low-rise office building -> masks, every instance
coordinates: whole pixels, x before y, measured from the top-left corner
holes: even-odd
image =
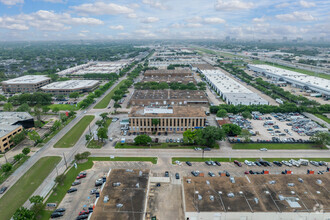
[[[4,152],[10,149],[14,144],[11,140],[12,137],[18,134],[23,131],[23,128],[27,129],[35,127],[34,126],[34,121],[33,117],[29,114],[25,112],[0,112],[0,152]]]
[[[180,77],[191,76],[192,74],[191,70],[188,68],[176,68],[178,69],[170,70],[166,70],[148,70],[144,72],[144,76],[154,77],[159,76],[176,77]]]
[[[244,86],[228,76],[223,73],[219,70],[203,70],[202,73],[205,77],[206,80],[211,86],[221,97],[227,104],[240,105],[269,105],[268,101],[259,96],[258,94],[253,92]]]
[[[86,92],[90,92],[97,88],[97,87],[100,83],[99,81],[95,80],[69,80],[67,81],[55,82],[45,86],[40,89],[44,91],[44,92],[51,93],[55,95],[67,95],[73,92],[77,92],[81,93]]]
[[[169,84],[169,83],[173,83],[175,82],[185,84],[192,83],[196,84],[196,81],[192,75],[188,76],[180,77],[182,76],[158,76],[158,75],[153,77],[149,76],[144,76],[143,80],[141,81],[142,83],[149,82],[159,82],[157,83],[165,82]]]
[[[174,106],[172,107],[155,108],[143,107],[133,107],[129,115],[129,119],[130,123],[129,130],[131,133],[134,132],[145,133],[149,134],[156,133],[182,133],[190,128],[192,130],[202,128],[205,126],[206,118],[205,112],[199,107]]]
[[[16,78],[5,81],[2,82],[2,90],[6,93],[30,93],[38,91],[41,87],[46,85],[50,83],[52,79],[44,75],[28,75],[20,77]]]
[[[208,106],[208,100],[206,96],[204,91],[196,90],[173,90],[167,89],[169,90],[135,90],[129,102],[130,105],[139,106],[169,106],[167,105],[176,106],[190,106],[199,105]]]

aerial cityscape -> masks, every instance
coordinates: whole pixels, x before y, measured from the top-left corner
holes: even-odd
[[[80,220],[243,220],[297,220],[330,220],[330,3],[324,0],[261,1],[241,0],[181,0],[119,0],[78,1],[58,0],[0,0],[0,220]]]

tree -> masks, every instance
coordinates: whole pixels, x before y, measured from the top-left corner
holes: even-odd
[[[108,129],[103,127],[99,129],[97,133],[98,139],[101,139],[102,143],[103,141],[103,140],[108,138],[107,131],[108,133]]]
[[[12,168],[12,164],[10,163],[6,163],[1,166],[2,171],[6,173],[10,171]]]
[[[30,210],[34,212],[35,216],[37,216],[40,211],[43,210],[43,197],[42,197],[38,195],[37,196],[33,196],[28,200],[33,204]]]
[[[158,119],[152,119],[152,125],[157,126],[160,122],[160,120]]]
[[[91,153],[87,151],[80,154],[81,153],[79,153],[75,155],[75,160],[79,161],[85,159],[87,159],[90,155]]]
[[[105,123],[103,120],[99,120],[94,123],[99,127],[103,127]]]
[[[44,124],[40,121],[38,120],[34,122],[35,127],[41,128],[43,125]]]
[[[240,134],[241,134],[241,130],[242,130],[238,125],[232,124],[226,124],[222,125],[222,127],[223,131],[224,129],[225,134],[227,134],[229,136],[236,136]]]
[[[7,99],[5,96],[1,95],[0,96],[0,101],[6,101]]]
[[[34,130],[32,132],[31,130],[28,134],[29,139],[35,142],[35,144],[39,143],[39,142],[41,139],[39,134]]]
[[[29,198],[30,203],[34,204],[41,203],[42,203],[43,199],[44,198],[38,195],[34,196],[31,196],[33,197]]]
[[[190,129],[186,130],[183,134],[183,139],[184,143],[189,144],[193,144],[194,142],[194,138],[195,140],[196,132],[194,131],[192,131]]]
[[[34,220],[36,219],[35,216],[34,212],[26,208],[22,207],[19,207],[21,208],[17,209],[13,216],[13,219],[16,220]]]
[[[51,129],[52,132],[56,131],[61,125],[61,122],[58,120],[56,120],[52,126]]]
[[[37,104],[34,108],[34,113],[37,117],[37,121],[38,119],[40,122],[41,118],[41,113],[40,109],[38,105]]]
[[[220,109],[219,111],[218,109],[216,116],[222,118],[227,117],[227,113],[229,113],[224,109]]]
[[[3,107],[4,111],[12,111],[13,109],[13,105],[10,103],[6,103],[6,105],[5,103]]]
[[[310,141],[312,141],[319,145],[330,145],[330,133],[328,132],[319,132],[314,135],[315,136],[310,137]]]
[[[14,156],[14,160],[16,161],[20,161],[19,160],[24,157],[24,154],[20,153],[22,154],[18,154]]]
[[[15,134],[17,135],[11,137],[10,140],[16,145],[23,141],[25,139],[26,131],[24,130],[18,134]]]
[[[252,116],[250,112],[248,111],[244,111],[242,114],[242,116],[246,119],[252,119]]]
[[[75,100],[79,97],[79,93],[77,92],[73,92],[69,94],[70,99],[71,98],[74,98]]]
[[[99,115],[103,118],[101,119],[104,120],[108,119],[108,113],[103,113]]]
[[[62,174],[58,175],[55,179],[55,183],[60,184],[58,185],[63,185],[63,184],[65,180],[66,176],[67,175]]]
[[[31,151],[30,148],[24,148],[22,151],[22,152],[24,155],[28,155],[30,152]]]
[[[88,141],[93,137],[89,134],[86,134],[85,137],[86,141]]]
[[[216,142],[216,140],[223,140],[225,136],[225,135],[222,129],[212,126],[210,126],[202,129],[198,129],[194,132],[196,132],[195,140],[196,144],[203,146],[213,147]]]
[[[58,109],[60,108],[56,106],[55,107],[54,106],[52,110],[54,113],[58,113],[60,109]]]
[[[68,118],[69,116],[70,118],[74,116],[75,114],[76,116],[76,112],[71,110],[68,114]]]
[[[46,113],[51,109],[47,106],[42,106],[42,109],[43,113]]]
[[[244,137],[244,141],[247,142],[251,141],[250,140],[251,135],[252,136],[250,132],[248,131],[250,130],[244,129],[243,128],[240,135],[243,139]]]
[[[117,109],[117,108],[121,108],[121,105],[116,102],[114,104],[114,108]]]
[[[18,112],[30,112],[30,108],[28,104],[27,103],[23,103],[23,104],[19,106],[16,110]]]
[[[134,143],[137,145],[145,145],[152,142],[152,141],[151,137],[145,134],[141,134],[143,135],[138,135],[138,136],[134,138]]]

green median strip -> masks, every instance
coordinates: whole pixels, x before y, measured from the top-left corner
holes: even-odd
[[[100,102],[95,105],[94,109],[103,109],[107,107],[111,100],[113,95],[114,95],[114,92],[119,89],[120,86],[124,84],[125,80],[122,80],[116,87],[112,89],[112,91],[107,94]]]
[[[172,159],[172,163],[175,164],[175,161],[186,162],[186,161],[195,162],[203,162],[213,160],[211,161],[228,162],[232,162],[235,160],[242,162],[246,161],[244,160],[255,161],[261,159],[259,158],[218,158],[206,157],[202,158],[196,157],[173,157]],[[308,159],[310,162],[311,160],[318,161],[323,161],[330,162],[330,158],[267,158],[263,157],[262,159],[272,162],[273,161],[281,161],[285,160],[287,161],[291,159],[297,160],[302,159]]]
[[[115,147],[115,148],[119,148],[144,149],[184,149],[190,149],[199,148],[203,148],[203,146],[193,145],[185,145],[181,143],[153,143],[150,145],[137,145],[129,143],[125,143],[123,144],[118,142]],[[214,149],[219,149],[219,145],[217,144],[215,144],[213,148]]]
[[[87,127],[95,117],[96,116],[90,115],[86,115],[88,116],[84,116],[75,126],[71,128],[69,132],[64,135],[54,146],[54,148],[66,148],[73,147],[79,139]]]
[[[330,123],[330,118],[327,117],[321,114],[314,114],[315,116],[319,118],[328,123]]]
[[[1,219],[10,219],[17,209],[25,203],[30,197],[33,193],[40,185],[51,172],[60,161],[62,157],[43,157],[36,162],[16,183],[12,186],[0,200]]]
[[[138,161],[151,162],[154,164],[158,163],[157,162],[157,157],[116,157],[112,159],[109,157],[89,157],[86,163],[77,164],[77,169],[73,167],[66,173],[65,178],[65,179],[62,185],[57,185],[54,189],[52,193],[49,197],[45,203],[56,203],[59,205],[65,196],[67,192],[67,190],[71,188],[71,185],[74,181],[79,173],[86,170],[91,169],[93,166],[93,161]],[[49,219],[52,212],[46,211],[44,210],[41,214],[41,219]]]
[[[270,150],[281,150],[286,149],[290,150],[305,149],[315,150],[318,149],[328,150],[329,149],[325,146],[320,146],[315,144],[307,143],[234,143],[236,144],[232,144],[232,148],[235,149],[257,149],[266,148]]]
[[[19,160],[19,161],[14,164],[12,168],[9,172],[5,173],[4,172],[0,170],[0,184],[2,184],[11,174],[23,164],[24,164],[25,161],[28,160],[29,156],[24,156],[24,157]]]

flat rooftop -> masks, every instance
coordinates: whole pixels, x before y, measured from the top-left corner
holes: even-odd
[[[130,114],[129,112],[129,117],[179,117],[183,118],[198,117],[206,117],[205,113],[202,109],[201,107],[183,106],[174,106],[172,107],[162,107],[158,108],[138,107],[134,107],[132,108]]]
[[[177,99],[184,100],[207,100],[207,98],[204,91],[196,90],[173,90],[167,89],[169,90],[135,90],[133,95],[131,99],[133,100],[142,99],[146,99],[146,100],[150,99],[175,100],[179,100]]]
[[[226,75],[220,70],[203,70],[202,72],[218,89],[223,93],[253,93],[252,91],[248,89],[244,86],[233,79]]]
[[[26,75],[24,76],[12,79],[5,81],[2,82],[2,84],[36,84],[42,82],[46,80],[50,80],[50,78],[45,75]]]
[[[164,75],[162,76],[156,75],[152,77],[150,76],[144,76],[143,80],[140,82],[164,82],[169,83],[176,82],[185,84],[192,83],[196,84],[196,81],[193,76],[168,76]]]
[[[16,122],[21,121],[27,120],[29,119],[33,119],[33,118],[29,113],[25,112],[0,112],[0,137],[2,137],[6,135],[10,132],[21,126],[19,125],[14,125]]]
[[[325,79],[300,73],[294,71],[286,70],[281,68],[273,67],[274,66],[259,64],[261,65],[255,65],[249,64],[249,67],[256,67],[261,69],[265,71],[266,72],[276,75],[285,79],[289,79],[303,83],[303,84],[318,87],[328,91],[330,91],[330,80]]]
[[[229,177],[185,177],[183,182],[184,186],[185,202],[187,212],[276,212],[310,212],[314,213],[321,212],[330,212],[330,195],[329,191],[330,175],[327,173],[322,175],[248,175],[245,177],[235,177],[235,183],[231,183]],[[316,182],[318,179],[322,181],[321,185]],[[229,197],[228,193],[232,193],[234,197]],[[187,179],[191,179],[191,183],[187,183]],[[303,184],[297,179],[302,178]],[[289,186],[291,182],[294,186]],[[200,194],[201,199],[197,199]],[[209,197],[213,195],[213,200]],[[275,183],[270,182],[275,180]]]
[[[177,68],[173,70],[146,70],[144,74],[145,75],[161,75],[159,74],[170,75],[175,74],[175,75],[179,74],[186,75],[191,75],[192,73],[190,69],[186,68]]]
[[[94,80],[69,80],[67,81],[55,82],[42,87],[41,88],[41,89],[46,90],[54,90],[69,89],[73,90],[74,89],[81,89],[88,88],[96,86],[99,82],[100,81]]]
[[[215,67],[209,64],[192,64],[192,67],[199,68],[197,69],[204,70],[214,70],[215,68]]]
[[[99,199],[90,219],[93,220],[116,219],[142,219],[144,215],[144,208],[148,184],[149,170],[135,170],[116,169],[112,170],[100,195]],[[104,197],[106,196],[110,197],[108,202],[104,202]],[[115,187],[111,184],[120,182],[120,186]]]
[[[268,102],[257,94],[258,93],[227,93],[226,96],[228,99],[229,100],[233,102],[235,101],[238,102],[245,102],[250,103],[250,105],[256,104],[257,106],[260,103],[264,104],[268,104]]]

